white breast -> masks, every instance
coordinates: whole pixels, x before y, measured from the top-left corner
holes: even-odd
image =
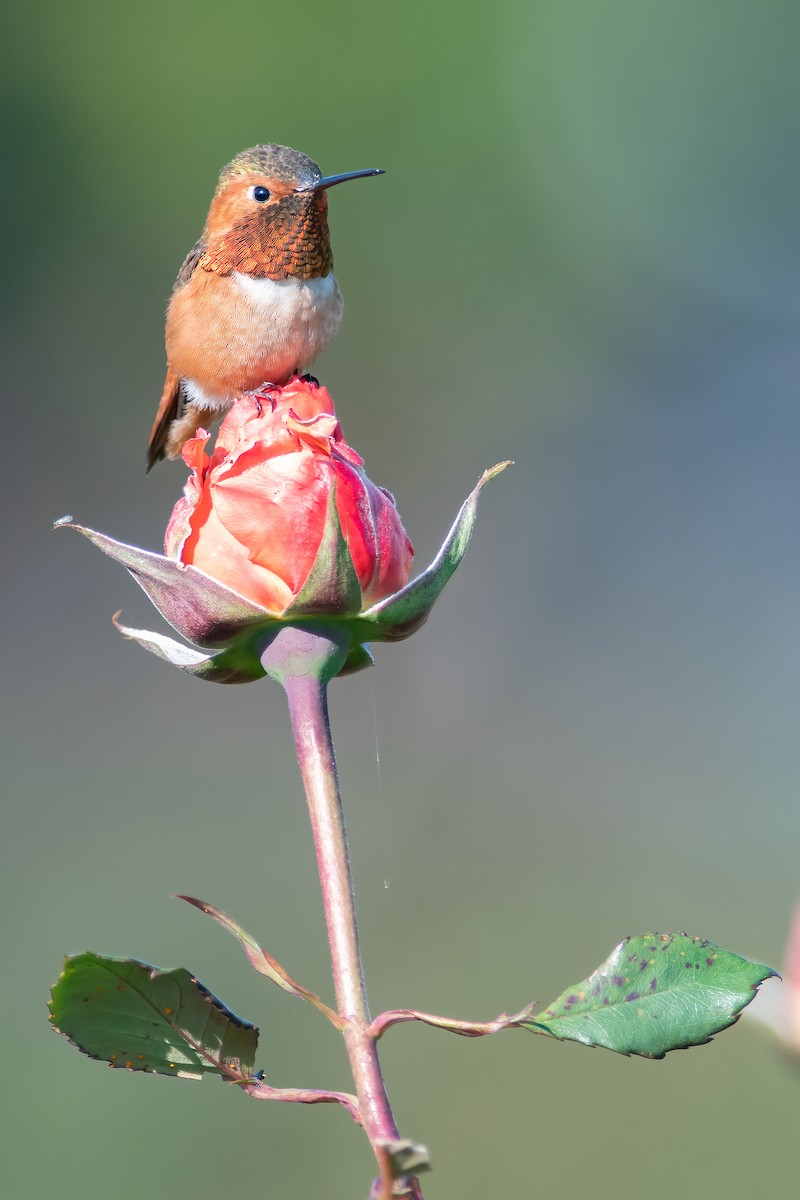
[[[270,357],[274,357],[276,377],[295,368],[309,366],[336,333],[342,318],[343,300],[333,273],[324,277],[308,280],[289,279],[278,281],[235,273],[234,277],[246,302],[263,327],[263,342],[270,347]]]
[[[211,312],[203,349],[206,354],[232,363],[232,371],[218,391],[209,389],[207,379],[197,380],[188,372],[182,376],[184,394],[190,406],[210,412],[226,410],[237,390],[251,390],[266,382],[283,383],[297,370],[305,372],[336,333],[342,318],[343,300],[333,273],[311,280],[290,279],[277,281],[233,273],[234,286],[221,319],[218,311]]]

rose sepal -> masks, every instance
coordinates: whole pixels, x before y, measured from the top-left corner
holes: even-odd
[[[506,460],[485,471],[461,508],[445,540],[433,561],[422,573],[397,592],[372,606],[360,615],[360,623],[373,631],[365,636],[365,640],[399,641],[409,637],[424,624],[435,602],[464,557],[476,522],[478,501],[484,485],[514,463],[510,460]]]
[[[186,673],[209,681],[228,684],[251,682],[264,677],[266,673],[261,665],[257,653],[253,653],[251,646],[252,635],[241,635],[233,640],[229,646],[215,654],[207,655],[179,641],[157,632],[129,627],[120,622],[118,612],[112,619],[116,629],[128,639],[135,641],[145,649]]]
[[[72,528],[83,535],[105,554],[126,568],[167,622],[190,643],[206,648],[225,647],[242,631],[275,622],[276,616],[260,605],[242,596],[197,568],[180,563],[164,555],[119,541],[65,517],[56,522],[55,528]]]
[[[336,502],[336,484],[334,483],[328,494],[324,532],[313,564],[300,591],[293,602],[281,615],[284,621],[312,615],[324,615],[328,618],[333,615],[352,616],[359,614],[363,606],[363,596],[355,566],[342,527]]]

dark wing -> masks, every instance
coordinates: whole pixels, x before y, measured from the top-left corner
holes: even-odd
[[[167,371],[161,399],[149,437],[147,449],[146,472],[147,474],[156,463],[166,457],[165,449],[170,428],[173,422],[180,414],[182,407],[182,386],[180,377],[171,372]]]
[[[187,283],[191,277],[206,249],[206,244],[204,240],[200,239],[195,244],[186,257],[180,269],[173,288],[173,293]]]
[[[149,472],[156,463],[165,457],[165,446],[169,429],[172,423],[180,414],[182,406],[182,390],[180,378],[168,369],[161,398],[154,422],[148,439],[146,472]],[[173,294],[188,283],[206,249],[206,243],[202,239],[197,241],[185,259],[180,269],[173,288]]]

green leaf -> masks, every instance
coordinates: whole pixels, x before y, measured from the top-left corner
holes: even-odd
[[[136,960],[104,957],[89,952],[65,959],[64,970],[52,990],[50,1017],[53,1026],[89,1057],[108,1061],[112,1067],[154,1072],[185,1078],[200,1078],[207,1073],[216,1073],[233,1082],[245,1082],[252,1077],[259,1029],[232,1013],[184,968],[163,971]]]
[[[669,934],[652,933],[625,939],[587,979],[569,988],[524,1028],[558,1038],[604,1047],[620,1053],[660,1059],[671,1050],[702,1044],[737,1020],[743,1008],[754,998],[760,984],[777,972],[718,947],[715,943],[683,933]]]

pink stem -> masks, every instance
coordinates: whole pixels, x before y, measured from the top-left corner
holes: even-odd
[[[242,1082],[242,1087],[253,1099],[274,1100],[293,1103],[313,1104],[324,1103],[335,1103],[341,1105],[350,1115],[357,1124],[361,1123],[356,1097],[341,1092],[287,1088],[274,1088],[260,1080],[254,1079]]]
[[[375,1039],[369,1031],[370,1017],[359,949],[356,913],[345,825],[327,707],[327,681],[341,668],[345,655],[335,635],[328,639],[321,631],[294,627],[281,632],[261,660],[270,674],[281,682],[287,696],[298,761],[306,793],[316,853],[331,955],[333,980],[339,1014],[348,1021],[343,1034],[352,1071],[361,1120],[381,1170],[380,1200],[391,1200],[394,1185],[388,1146],[400,1140],[382,1077]],[[415,1180],[408,1180],[411,1195],[422,1198]]]
[[[288,678],[285,683],[299,764],[306,791],[316,852],[331,954],[333,980],[339,1014],[349,1020],[344,1036],[348,1049],[365,1129],[370,1138],[397,1139],[399,1135],[391,1111],[380,1071],[374,1040],[366,1033],[370,1018],[359,950],[356,915],[345,826],[328,716],[326,686],[313,676]]]

